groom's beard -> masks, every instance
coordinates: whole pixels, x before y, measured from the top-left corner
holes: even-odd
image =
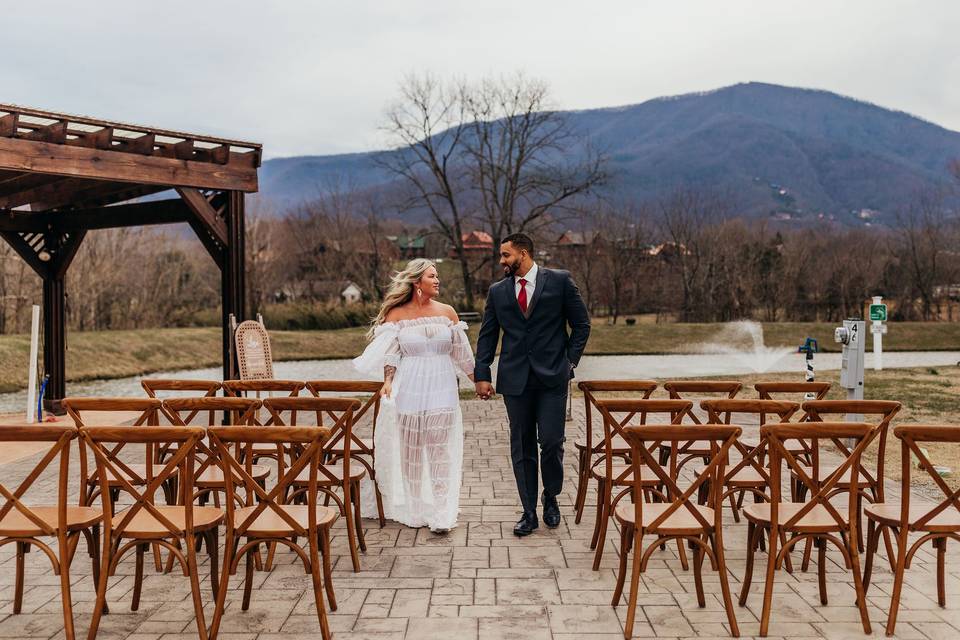
[[[509,263],[503,267],[503,271],[506,278],[514,277],[518,271],[520,267],[520,262],[518,261],[514,263]]]

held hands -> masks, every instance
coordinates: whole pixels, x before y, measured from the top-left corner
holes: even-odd
[[[486,381],[475,382],[475,386],[477,397],[482,399],[487,400],[494,395],[494,390],[492,384]]]

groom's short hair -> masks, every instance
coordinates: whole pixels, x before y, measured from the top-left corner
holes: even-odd
[[[526,250],[528,254],[532,256],[534,251],[534,245],[532,239],[524,233],[514,233],[504,238],[502,242],[505,243],[509,242],[515,247],[520,250]]]

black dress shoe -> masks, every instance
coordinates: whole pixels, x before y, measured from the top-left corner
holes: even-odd
[[[558,503],[555,497],[542,493],[543,515],[543,520],[547,527],[552,528],[558,527],[560,523],[560,512]]]
[[[525,512],[520,520],[516,524],[513,530],[514,536],[523,537],[529,535],[538,528],[538,520],[535,512]]]

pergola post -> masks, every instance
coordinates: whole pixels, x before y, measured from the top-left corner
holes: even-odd
[[[42,285],[43,311],[43,332],[44,344],[43,357],[44,371],[49,377],[43,400],[44,409],[55,414],[62,413],[62,401],[65,396],[65,366],[66,344],[65,330],[66,324],[66,295],[64,277],[44,276]]]
[[[227,238],[221,270],[222,296],[222,326],[223,370],[224,380],[237,379],[235,358],[232,357],[230,323],[230,315],[233,314],[238,323],[246,319],[245,280],[245,233],[244,192],[230,191],[226,193],[226,204],[224,214]]]

